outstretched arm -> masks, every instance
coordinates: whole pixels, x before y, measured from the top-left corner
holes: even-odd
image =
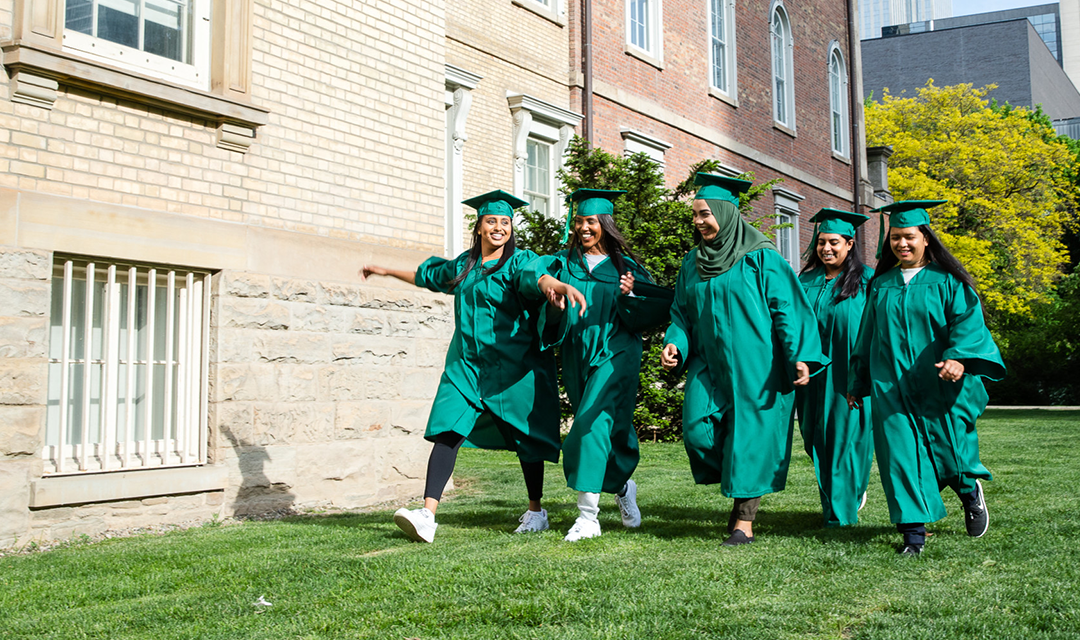
[[[539,278],[537,285],[551,304],[561,310],[566,310],[568,305],[572,307],[576,305],[579,309],[579,317],[584,315],[587,305],[584,295],[574,287],[560,281],[552,276],[545,274]]]
[[[359,273],[364,280],[373,275],[387,276],[396,278],[410,284],[415,285],[415,271],[410,271],[390,269],[375,265],[365,265],[360,269]]]

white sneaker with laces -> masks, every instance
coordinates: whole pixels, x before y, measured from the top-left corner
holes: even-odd
[[[578,517],[564,539],[565,541],[572,542],[587,538],[597,537],[601,535],[601,530],[599,522],[582,517]]]
[[[616,495],[616,501],[619,507],[621,514],[622,522],[625,527],[632,528],[640,527],[641,522],[641,514],[636,502],[637,486],[634,480],[627,480],[625,494],[621,496]]]
[[[426,508],[410,510],[403,508],[396,511],[394,515],[394,522],[410,538],[418,542],[432,543],[437,525],[434,519],[434,514]]]
[[[527,510],[519,519],[520,525],[515,529],[514,534],[546,531],[549,527],[549,519],[545,508],[538,512]]]

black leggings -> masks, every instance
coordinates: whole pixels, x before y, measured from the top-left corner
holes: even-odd
[[[454,470],[457,454],[465,439],[462,435],[452,432],[446,432],[436,436],[435,443],[429,456],[424,497],[440,501],[444,489]],[[542,461],[529,462],[519,459],[525,481],[529,501],[538,501],[542,498],[543,490],[544,467]]]

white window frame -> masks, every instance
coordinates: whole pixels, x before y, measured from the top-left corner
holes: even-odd
[[[624,155],[628,156],[637,153],[643,153],[659,165],[662,170],[665,166],[665,152],[674,145],[635,130],[623,128],[619,131],[624,142]]]
[[[771,61],[772,99],[774,123],[791,132],[795,131],[794,66],[793,61],[793,42],[791,22],[784,6],[782,0],[774,0],[770,11],[769,28],[770,57]],[[779,30],[776,28],[779,21]]]
[[[543,209],[532,206],[531,208],[549,217],[553,216],[558,210],[556,203],[557,196],[556,187],[556,174],[557,170],[556,161],[556,143],[534,135],[529,135],[526,141],[527,156],[525,176],[523,187],[523,199],[533,204],[534,199],[542,199],[547,200]],[[546,173],[546,180],[541,180],[539,184],[535,183],[530,185],[531,181],[529,177],[532,171],[532,166],[527,159],[529,146],[546,150],[547,156],[545,166],[536,165]]]
[[[709,55],[709,81],[711,90],[726,98],[733,100],[737,99],[737,59],[735,17],[735,0],[706,0],[706,13],[708,17],[709,30],[707,48]],[[722,44],[724,51],[720,59],[723,66],[721,70],[725,81],[721,83],[716,82],[717,68],[717,57],[715,49],[718,44]],[[721,11],[723,33],[717,34],[715,17],[717,8]]]
[[[144,74],[176,84],[203,90],[210,89],[211,27],[212,0],[191,0],[191,63],[184,63],[119,44],[87,34],[65,28],[63,35],[63,51],[124,69]],[[104,0],[94,0],[96,13],[96,5]],[[144,0],[134,0],[141,5]]]
[[[201,465],[207,460],[207,396],[210,301],[210,275],[207,271],[59,256],[54,263],[53,316],[50,321],[50,354],[45,444],[42,450],[44,474],[50,476]],[[77,279],[89,284],[78,297],[73,293]],[[157,315],[159,295],[164,295],[164,318]],[[155,381],[160,376],[163,388],[171,391],[160,394]],[[142,319],[143,331],[127,331]],[[71,317],[80,304],[83,311],[81,319]],[[158,372],[147,382],[146,370]],[[160,409],[160,437],[155,437]],[[74,423],[77,408],[80,421]],[[165,336],[158,342],[159,331]]]
[[[838,43],[834,40],[830,47],[827,64],[830,110],[830,142],[833,153],[840,157],[845,159],[849,157],[850,124],[849,115],[849,86],[846,62]]]
[[[527,10],[560,26],[564,26],[567,24],[566,13],[567,0],[511,0],[512,4]]]
[[[524,94],[508,92],[507,99],[513,120],[512,134],[514,158],[513,195],[527,200],[524,187],[527,168],[528,140],[552,144],[551,163],[552,190],[553,204],[548,214],[554,218],[565,214],[565,204],[557,196],[563,186],[556,173],[562,165],[567,146],[576,126],[583,120],[584,116]]]
[[[465,238],[463,201],[465,197],[464,192],[464,169],[463,156],[465,144],[468,138],[466,131],[466,123],[472,101],[472,91],[483,77],[452,65],[446,64],[445,69],[445,83],[444,104],[446,111],[446,158],[445,249],[447,257],[455,257],[464,250]]]
[[[632,53],[637,53],[661,62],[663,55],[663,47],[662,0],[625,0],[624,6],[625,18],[624,26],[626,35],[625,40],[627,50]],[[639,43],[634,42],[635,29],[634,28],[634,17],[641,17],[644,21],[644,33],[646,40],[643,46]],[[645,9],[640,16],[635,16],[636,6],[642,3],[646,3]]]
[[[774,197],[774,208],[775,224],[791,223],[791,228],[779,229],[775,231],[776,236],[775,240],[780,253],[796,272],[801,268],[800,223],[800,209],[799,204],[805,197],[790,190],[775,186],[772,189]]]

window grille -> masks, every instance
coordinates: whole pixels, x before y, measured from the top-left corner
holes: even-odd
[[[710,0],[711,25],[712,65],[712,86],[724,92],[728,92],[728,56],[726,6],[727,0]]]
[[[847,156],[847,92],[845,70],[843,59],[839,51],[834,49],[830,56],[829,71],[830,105],[832,137],[832,150],[836,153],[843,156]]]
[[[643,51],[651,53],[652,49],[650,40],[651,30],[651,13],[650,0],[629,0],[628,5],[629,11],[630,43]]]
[[[46,440],[43,455],[46,475],[128,470],[203,464],[206,460],[208,349],[210,274],[203,271],[102,262],[63,257],[54,264],[50,326],[48,398]]]

